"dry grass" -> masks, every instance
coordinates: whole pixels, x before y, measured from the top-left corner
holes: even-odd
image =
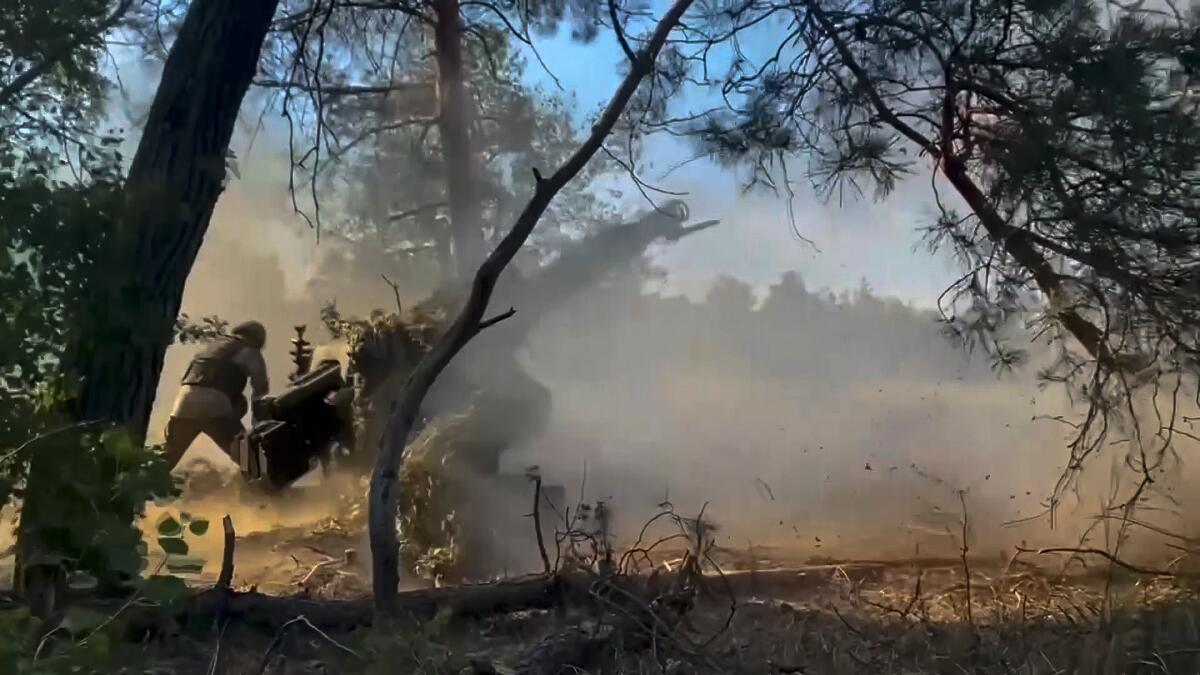
[[[683,624],[656,639],[649,649],[626,650],[618,638],[584,671],[568,668],[561,673],[686,673],[955,674],[968,673],[1033,675],[1142,673],[1200,675],[1200,586],[1191,578],[1150,577],[1103,565],[1065,576],[1018,561],[948,559],[875,563],[806,562],[760,546],[751,551],[711,548],[712,562],[700,603]],[[368,629],[325,637],[300,628],[281,639],[263,670],[264,656],[277,636],[233,625],[219,638],[210,626],[162,637],[151,643],[122,646],[118,660],[132,672],[187,673],[411,673],[415,675],[454,675],[475,672],[513,673],[528,650],[567,629],[599,633],[612,623],[612,608],[603,606],[552,612],[522,612],[469,623],[438,620],[419,626]],[[328,598],[366,595],[369,589],[367,569],[340,558],[344,550],[357,546],[358,503],[354,494],[346,494],[334,513],[314,525],[251,534],[238,540],[238,560],[263,559],[263,590]],[[684,555],[676,540],[653,550],[638,567],[640,574]],[[354,651],[357,657],[330,643],[330,638]]]
[[[961,568],[933,564],[916,567],[821,566],[793,584],[786,583],[787,574],[762,573],[771,597],[754,597],[743,578],[730,585],[710,575],[704,599],[682,627],[656,641],[649,649],[627,651],[615,640],[587,671],[567,668],[561,673],[721,673],[898,674],[1012,674],[1029,675],[1145,673],[1188,675],[1200,674],[1200,599],[1189,585],[1172,579],[1118,576],[1106,584],[1107,574],[1060,579],[1027,567],[1015,572],[997,568],[973,570],[970,622],[966,609],[966,586]],[[420,626],[369,629],[326,637],[304,629],[294,630],[277,645],[265,671],[259,670],[274,636],[243,627],[230,627],[224,636],[216,669],[210,670],[217,636],[208,628],[129,648],[128,663],[166,673],[410,673],[414,675],[456,675],[475,672],[515,673],[523,653],[569,626],[586,632],[600,629],[602,614],[593,609],[576,608],[561,612],[523,612],[470,623],[439,619]],[[726,589],[733,585],[742,593],[731,621]]]
[[[1200,608],[1193,590],[1166,580],[1122,580],[1105,596],[1103,584],[1081,580],[1055,581],[1041,574],[1029,572],[995,578],[974,574],[970,614],[963,574],[946,569],[904,574],[880,582],[861,584],[835,572],[829,585],[800,602],[765,601],[742,603],[728,632],[713,644],[731,672],[874,673],[1006,673],[1036,674],[1079,673],[1200,673],[1200,634],[1196,631]]]

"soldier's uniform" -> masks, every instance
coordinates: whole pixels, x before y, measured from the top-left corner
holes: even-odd
[[[235,441],[245,430],[241,421],[249,406],[243,392],[248,381],[254,401],[264,396],[270,391],[266,368],[262,353],[266,338],[265,328],[259,322],[249,321],[235,327],[229,337],[218,339],[193,358],[181,381],[181,387],[165,430],[165,452],[168,468],[174,468],[199,434],[204,433],[235,461]]]

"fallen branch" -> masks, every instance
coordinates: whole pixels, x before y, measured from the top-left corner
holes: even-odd
[[[297,81],[289,81],[269,79],[256,79],[251,83],[257,87],[273,89],[295,90],[305,93],[315,93],[319,91],[323,97],[336,97],[366,95],[386,95],[394,93],[420,94],[432,91],[432,84],[425,82],[401,82],[383,85],[334,84],[328,83],[317,84]]]
[[[289,631],[293,626],[302,625],[307,627],[337,649],[356,658],[361,661],[363,657],[357,652],[342,644],[317,627],[303,615],[294,618],[283,625],[265,653],[260,663],[259,673],[265,673],[271,662],[271,658],[282,645],[287,636]]]
[[[1128,571],[1149,576],[1194,578],[1198,575],[1188,573],[1142,567],[1126,562],[1109,552],[1102,549],[1090,548],[1056,547],[1037,549],[1032,549],[1017,547],[1016,551],[1024,553],[1035,553],[1041,555],[1061,553],[1069,553],[1075,555],[1093,555],[1105,558],[1111,563]]]
[[[339,562],[339,559],[331,558],[326,560],[319,562],[312,566],[310,570],[295,585],[304,587],[310,579],[314,576],[317,571],[332,564]]]

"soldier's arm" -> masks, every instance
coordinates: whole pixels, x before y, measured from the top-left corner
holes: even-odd
[[[235,357],[238,363],[247,373],[251,388],[252,400],[261,398],[269,393],[269,383],[265,361],[260,351],[252,348],[244,349]]]

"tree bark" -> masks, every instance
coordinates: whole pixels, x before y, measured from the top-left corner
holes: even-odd
[[[435,0],[432,4],[435,21],[435,50],[438,69],[438,115],[437,119],[453,242],[456,280],[463,283],[470,278],[484,258],[486,252],[481,219],[481,207],[477,186],[476,162],[472,150],[470,134],[473,105],[466,90],[464,79],[463,30],[459,9],[459,0]]]
[[[521,248],[555,195],[576,176],[599,149],[645,77],[652,73],[655,61],[667,38],[693,0],[676,0],[659,23],[583,144],[547,179],[535,170],[536,185],[534,193],[509,232],[481,265],[475,275],[470,294],[453,324],[423,358],[408,378],[398,404],[390,418],[371,478],[369,501],[369,531],[372,553],[373,585],[376,611],[385,614],[394,612],[399,580],[399,551],[396,527],[398,477],[405,447],[425,397],[443,370],[473,337],[499,319],[483,320],[498,277]]]
[[[226,155],[244,95],[257,68],[261,48],[279,0],[193,0],[165,63],[162,77],[124,186],[125,209],[107,241],[109,278],[95,279],[96,301],[79,318],[81,336],[68,363],[81,380],[72,404],[76,419],[90,423],[103,422],[123,427],[137,443],[144,441],[167,346],[171,343],[185,285],[224,184]],[[18,561],[43,547],[35,533],[39,500],[54,499],[55,495],[39,489],[37,476],[54,471],[46,454],[33,456],[18,537]],[[42,573],[25,578],[26,569],[18,562],[16,584],[31,597],[43,596],[52,580]]]
[[[193,0],[165,63],[162,76],[125,183],[126,208],[114,234],[110,256],[113,279],[99,280],[109,301],[74,358],[82,379],[77,414],[81,419],[102,420],[126,426],[136,439],[144,439],[166,350],[171,342],[184,288],[225,182],[227,152],[241,104],[258,65],[260,52],[279,0]]]
[[[1020,265],[1029,272],[1037,286],[1048,298],[1059,322],[1085,349],[1094,358],[1107,365],[1118,365],[1102,330],[1074,309],[1069,292],[1061,277],[1046,258],[1033,246],[1024,230],[1009,225],[995,209],[979,187],[971,178],[960,161],[947,157],[941,164],[943,173],[975,213],[992,241],[1004,250]]]

